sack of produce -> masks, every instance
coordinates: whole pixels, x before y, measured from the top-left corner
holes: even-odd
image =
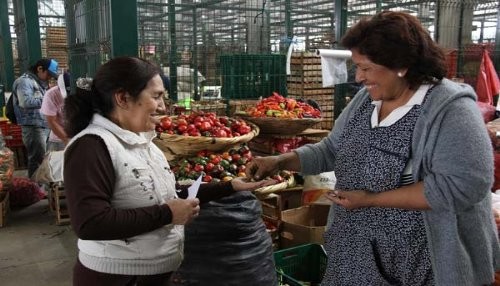
[[[199,216],[185,227],[184,259],[179,269],[172,276],[172,285],[250,285],[273,286],[277,285],[277,276],[275,270],[271,237],[266,231],[264,223],[261,218],[261,204],[250,192],[238,192],[233,195],[202,205]]]
[[[39,201],[45,197],[45,193],[41,189],[38,184],[34,182],[27,178],[15,177],[12,180],[12,186],[9,191],[10,191],[10,207],[21,207],[28,206],[35,203]]]

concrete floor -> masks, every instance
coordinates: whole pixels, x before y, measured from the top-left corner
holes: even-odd
[[[77,256],[76,237],[69,225],[59,226],[55,225],[55,216],[48,206],[48,200],[44,199],[37,203],[27,207],[18,209],[12,209],[8,216],[7,226],[0,228],[0,286],[30,286],[34,285],[47,286],[61,286],[72,285],[72,268]]]

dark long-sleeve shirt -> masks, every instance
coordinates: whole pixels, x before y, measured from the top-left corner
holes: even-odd
[[[127,238],[154,230],[172,222],[172,212],[167,204],[131,209],[117,209],[110,206],[116,178],[112,161],[105,143],[100,137],[93,135],[85,135],[72,144],[65,153],[64,174],[64,181],[69,212],[72,226],[78,237],[82,239],[93,240],[106,240]],[[202,204],[232,194],[234,191],[230,182],[216,184],[202,184],[197,196]],[[179,198],[187,198],[187,187],[181,187],[177,186]]]

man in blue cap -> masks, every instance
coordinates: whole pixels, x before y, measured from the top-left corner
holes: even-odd
[[[47,121],[40,113],[43,97],[49,86],[48,83],[51,78],[57,78],[58,72],[58,64],[56,60],[52,59],[40,59],[26,72],[15,81],[12,88],[13,104],[17,122],[21,126],[22,132],[22,139],[27,151],[28,165],[28,175],[30,179],[43,160],[46,150],[46,144],[49,132]]]

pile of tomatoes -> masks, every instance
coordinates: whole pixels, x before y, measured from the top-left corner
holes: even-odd
[[[258,104],[249,108],[245,111],[249,116],[256,117],[267,117],[290,118],[321,118],[321,111],[304,102],[289,98],[286,98],[275,92],[273,94],[269,97],[265,98],[258,102]]]
[[[253,156],[248,146],[244,144],[239,147],[233,148],[226,152],[217,153],[205,150],[198,152],[197,155],[192,157],[183,159],[176,162],[172,169],[177,180],[196,180],[201,174],[204,182],[212,182],[227,181],[232,179],[235,177],[245,177],[246,164],[252,160]]]
[[[175,117],[168,117],[168,116],[161,118],[160,122],[156,127],[156,131],[174,135],[193,136],[219,137],[220,138],[242,136],[252,131],[252,127],[246,122],[244,120],[231,118],[224,116],[217,117],[214,112],[196,112],[188,115],[182,114]]]

